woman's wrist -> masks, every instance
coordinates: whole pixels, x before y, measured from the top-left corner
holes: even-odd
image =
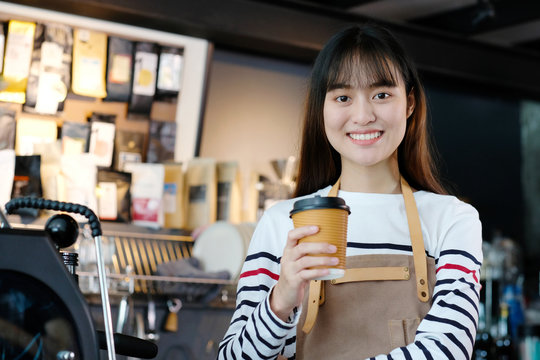
[[[276,284],[271,291],[270,296],[269,302],[271,311],[281,320],[284,322],[288,322],[291,314],[294,308],[295,307],[287,307],[282,304],[281,305],[278,286]]]

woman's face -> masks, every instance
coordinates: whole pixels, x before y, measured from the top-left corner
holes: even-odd
[[[325,98],[323,115],[326,134],[330,143],[341,156],[343,169],[350,167],[369,167],[385,163],[390,163],[389,159],[395,152],[404,137],[406,126],[406,120],[414,109],[414,95],[407,95],[404,83],[400,80],[397,85],[379,84],[375,83],[367,86],[362,86],[350,84],[339,84],[328,91]]]

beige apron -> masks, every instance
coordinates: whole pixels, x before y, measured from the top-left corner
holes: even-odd
[[[404,199],[413,252],[413,256],[405,255],[363,255],[347,257],[345,277],[329,281],[311,281],[303,303],[303,309],[297,329],[296,348],[296,359],[362,359],[382,354],[386,354],[398,347],[404,346],[414,341],[416,329],[431,307],[431,301],[435,280],[435,260],[426,256],[417,208],[411,189],[405,180],[401,177],[401,186]],[[331,190],[328,196],[337,196],[339,180]]]

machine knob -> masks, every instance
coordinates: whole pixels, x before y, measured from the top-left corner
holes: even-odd
[[[68,247],[72,245],[77,241],[79,229],[78,224],[72,217],[66,214],[56,214],[49,218],[45,225],[45,230],[59,249]]]

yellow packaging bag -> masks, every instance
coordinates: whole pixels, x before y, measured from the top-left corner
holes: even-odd
[[[17,121],[16,131],[15,150],[17,155],[32,155],[36,153],[35,144],[54,143],[57,139],[57,131],[58,129],[56,121],[52,119],[27,117],[21,116]]]
[[[11,20],[9,23],[4,60],[3,82],[7,83],[7,87],[0,93],[0,101],[17,103],[21,104],[25,102],[25,93],[30,69],[35,31],[36,23]]]
[[[72,86],[72,91],[78,95],[98,98],[102,98],[106,97],[106,83],[105,79],[106,71],[107,49],[107,35],[104,33],[75,28],[74,33],[73,56],[73,66],[72,71],[73,75]]]
[[[206,225],[212,224],[216,220],[217,204],[217,185],[216,160],[209,158],[196,158],[189,160],[185,180],[185,198],[187,203],[186,212],[186,221],[185,228],[189,230],[193,230]]]
[[[235,161],[229,161],[225,162],[217,162],[217,219],[234,223],[240,223],[242,220],[242,211],[240,177],[238,163]]]
[[[163,201],[164,215],[164,228],[184,229],[185,224],[186,208],[185,210],[186,203],[184,200],[184,176],[182,166],[180,163],[165,163],[164,197]]]

